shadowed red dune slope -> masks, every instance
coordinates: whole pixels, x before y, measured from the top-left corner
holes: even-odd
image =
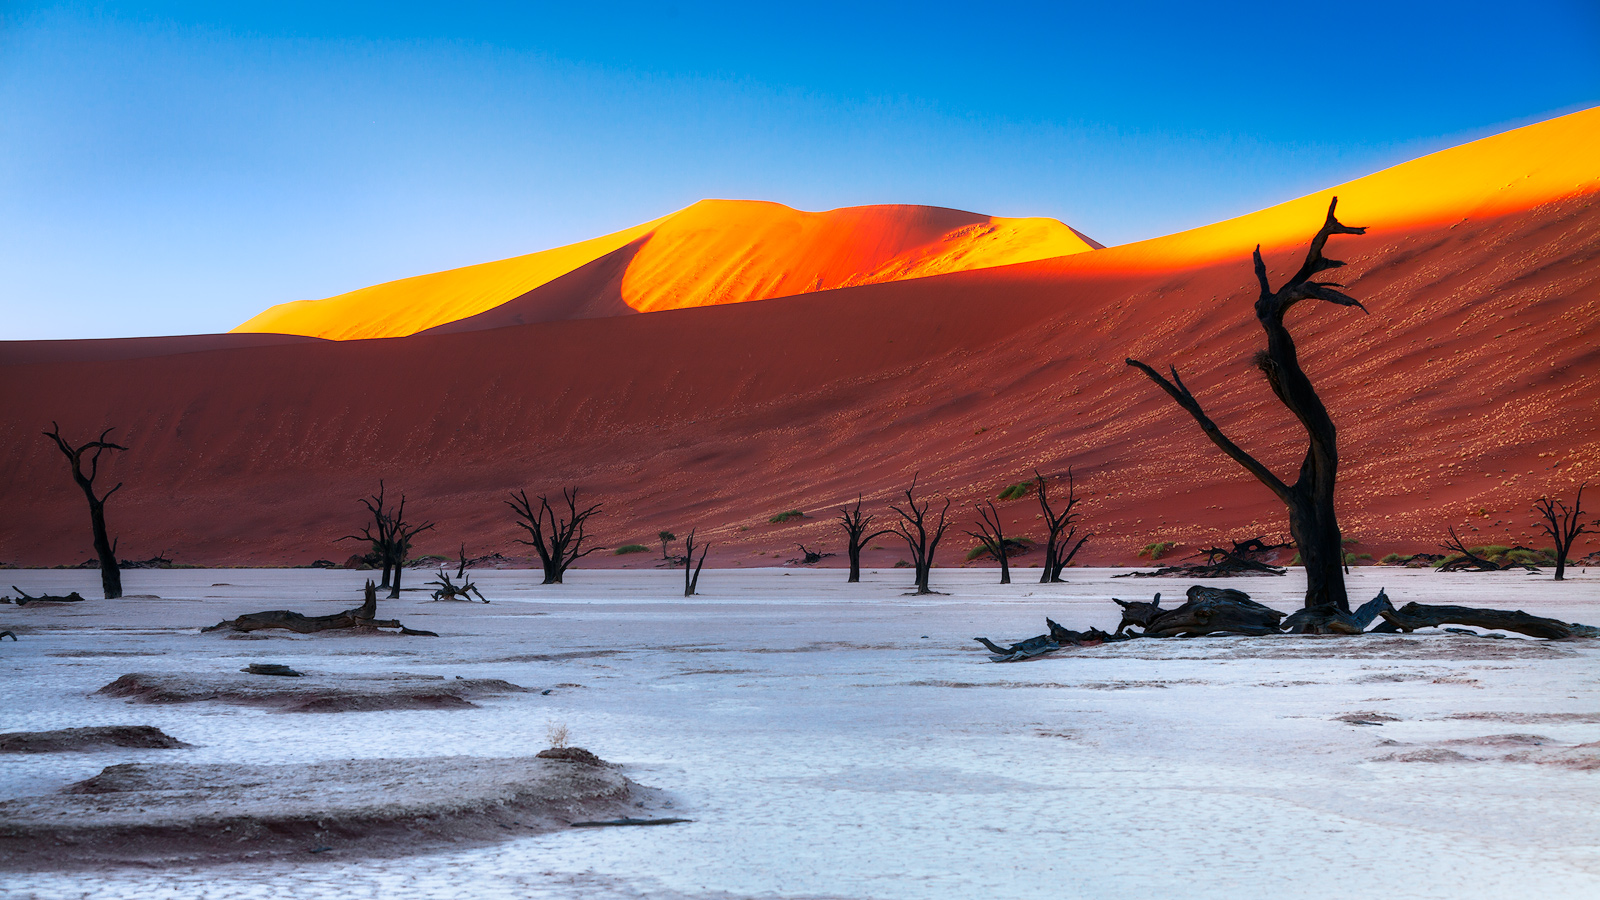
[[[345,343],[310,342],[105,360],[17,361],[1,346],[0,467],[10,514],[0,526],[0,560],[27,563],[73,563],[90,556],[84,509],[59,456],[37,433],[54,418],[75,435],[114,425],[132,450],[108,465],[108,477],[127,481],[108,513],[127,558],[167,551],[184,562],[299,563],[349,552],[332,542],[360,517],[355,499],[384,478],[437,526],[417,552],[521,553],[501,499],[513,487],[545,492],[574,483],[608,504],[595,529],[612,547],[695,526],[714,541],[712,563],[754,565],[792,556],[796,541],[837,549],[828,510],[861,492],[874,507],[912,476],[954,498],[963,525],[972,504],[1031,473],[1075,466],[1091,539],[1085,562],[1131,562],[1138,548],[1158,538],[1201,547],[1230,536],[1283,535],[1281,508],[1123,358],[1175,364],[1220,426],[1284,474],[1296,467],[1304,441],[1249,363],[1259,339],[1248,244],[1223,261],[1157,267],[1147,246],[1128,264],[1125,248],[950,275],[853,287],[769,301]],[[1372,312],[1303,303],[1292,317],[1304,361],[1341,429],[1343,530],[1371,554],[1431,548],[1447,524],[1464,529],[1469,542],[1533,542],[1527,506],[1534,497],[1600,474],[1600,196],[1582,189],[1559,200],[1334,238],[1329,254],[1351,262],[1339,278]],[[1032,498],[1001,505],[1018,534],[1037,538]],[[1300,247],[1268,252],[1275,280],[1299,265]],[[1370,225],[1358,197],[1340,199],[1344,222]],[[882,540],[868,564],[891,565],[904,551]],[[798,507],[814,517],[772,526],[773,513]],[[954,536],[944,564],[955,564],[968,542]],[[584,564],[623,564],[640,558],[595,555]],[[1317,209],[1301,228],[1307,238],[1322,219]]]

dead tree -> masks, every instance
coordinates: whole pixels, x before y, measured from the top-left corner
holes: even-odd
[[[1570,509],[1563,501],[1542,497],[1534,505],[1540,519],[1536,521],[1537,526],[1553,540],[1556,558],[1554,580],[1564,580],[1564,571],[1569,552],[1576,539],[1590,527],[1600,526],[1600,520],[1587,523],[1580,520],[1583,514],[1581,504],[1582,494],[1586,486],[1585,482],[1579,486],[1574,503]]]
[[[375,494],[360,501],[368,510],[373,522],[363,526],[360,533],[340,537],[338,541],[349,540],[364,541],[371,546],[371,554],[377,556],[382,566],[380,588],[390,588],[394,564],[391,548],[393,521],[392,511],[386,507],[386,491],[384,483],[380,478],[380,490]]]
[[[1522,562],[1512,561],[1501,563],[1481,556],[1465,546],[1451,526],[1448,530],[1450,538],[1439,546],[1450,554],[1436,567],[1439,572],[1451,572],[1468,570],[1486,572],[1503,571],[1515,568],[1521,568],[1533,572],[1540,572],[1539,568]]]
[[[1003,533],[1001,519],[992,501],[988,501],[986,506],[976,506],[980,516],[980,522],[977,526],[977,531],[964,532],[979,541],[984,550],[1000,562],[1000,584],[1011,584],[1009,565],[1009,547]]]
[[[1075,482],[1071,468],[1067,471],[1068,491],[1064,507],[1058,513],[1053,508],[1047,495],[1047,488],[1045,478],[1035,469],[1037,493],[1047,531],[1046,553],[1040,583],[1062,583],[1061,572],[1071,561],[1081,547],[1092,535],[1086,534],[1073,543],[1077,530],[1076,521],[1078,514],[1075,509],[1079,501],[1075,493]]]
[[[685,553],[682,557],[685,569],[685,597],[694,596],[697,591],[698,579],[706,557],[710,544],[706,544],[702,549],[698,562],[694,561],[695,541],[695,530],[692,529],[685,541]]]
[[[862,549],[872,540],[883,535],[894,533],[894,529],[885,529],[869,532],[868,529],[874,519],[873,515],[861,513],[861,498],[859,494],[855,507],[843,506],[839,508],[841,514],[838,519],[841,527],[846,532],[849,563],[849,576],[846,583],[858,583],[860,579],[860,559]]]
[[[105,450],[127,451],[126,447],[105,441],[112,428],[105,429],[98,439],[74,448],[60,435],[58,423],[52,422],[52,430],[44,433],[68,459],[73,479],[83,492],[88,502],[91,520],[93,546],[98,557],[102,584],[105,599],[119,599],[123,594],[119,565],[115,553],[116,545],[108,539],[104,513],[105,502],[123,485],[121,481],[103,494],[97,494],[93,483],[98,474],[99,459]],[[91,450],[88,472],[83,470],[83,456]]]
[[[1296,482],[1288,484],[1221,432],[1182,382],[1174,365],[1169,380],[1141,361],[1126,359],[1126,363],[1141,370],[1194,418],[1211,441],[1277,495],[1287,508],[1291,536],[1301,555],[1307,578],[1304,608],[1328,606],[1350,613],[1343,569],[1343,545],[1334,505],[1338,463],[1336,429],[1326,408],[1300,364],[1295,344],[1284,320],[1287,313],[1300,300],[1315,299],[1366,311],[1360,302],[1336,289],[1339,284],[1312,280],[1320,272],[1345,265],[1342,261],[1325,258],[1322,251],[1329,237],[1339,234],[1362,235],[1366,229],[1342,225],[1335,217],[1337,198],[1332,198],[1324,224],[1312,240],[1304,264],[1280,289],[1273,289],[1258,245],[1254,252],[1254,268],[1261,292],[1255,304],[1255,315],[1266,333],[1267,345],[1254,359],[1277,398],[1299,421],[1308,435],[1308,447]]]
[[[912,483],[905,491],[906,502],[904,508],[891,503],[890,507],[900,518],[895,527],[896,533],[906,541],[912,557],[915,579],[915,594],[921,595],[933,593],[929,585],[931,570],[937,548],[948,526],[947,513],[951,502],[947,498],[936,522],[929,519],[928,514],[932,501],[926,501],[919,507],[913,496],[917,479],[915,474]]]
[[[562,490],[567,509],[565,517],[558,516],[545,496],[539,496],[539,509],[534,509],[524,490],[513,494],[507,502],[518,518],[517,525],[529,533],[531,540],[517,540],[518,543],[534,547],[539,556],[543,570],[543,584],[561,584],[567,569],[579,559],[601,548],[597,546],[583,549],[586,538],[586,521],[603,505],[598,503],[580,510],[577,505],[578,488]]]

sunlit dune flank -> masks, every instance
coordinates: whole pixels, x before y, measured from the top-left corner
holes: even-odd
[[[663,220],[659,219],[629,229],[582,242],[517,257],[383,283],[321,300],[294,301],[273,306],[233,329],[232,333],[259,332],[303,335],[338,340],[403,336],[483,312],[551,281],[642,236]]]
[[[1080,264],[1131,269],[1173,269],[1243,256],[1258,243],[1268,248],[1302,244],[1307,238],[1307,223],[1320,222],[1332,196],[1338,196],[1341,220],[1380,232],[1447,224],[1466,218],[1483,219],[1524,210],[1572,195],[1600,190],[1600,108],[1594,108],[1454,147],[1333,187],[1253,213],[1168,236],[1116,247]]]
[[[585,242],[515,258],[389,282],[323,300],[294,302],[275,306],[237,327],[234,332],[275,332],[344,340],[408,335],[484,313],[610,255],[627,253],[620,300],[640,312],[752,301],[842,287],[899,280],[1051,258],[1095,249],[1100,246],[1059,221],[1046,218],[999,218],[943,208],[916,206],[867,206],[812,213],[762,201],[706,200],[650,223]]]

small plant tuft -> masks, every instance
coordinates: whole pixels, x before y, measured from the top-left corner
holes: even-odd
[[[1020,499],[1030,494],[1036,485],[1033,481],[1024,481],[1010,485],[1000,492],[997,499],[1004,501],[1008,501]]]
[[[768,519],[769,524],[784,524],[794,519],[805,518],[805,514],[799,510],[789,510],[772,516]]]
[[[562,749],[567,747],[570,739],[569,730],[565,723],[552,721],[547,725],[546,736],[551,749]]]
[[[1143,549],[1139,551],[1138,556],[1143,557],[1147,557],[1153,561],[1161,559],[1164,555],[1177,547],[1177,543],[1170,541],[1159,541],[1146,545]]]
[[[614,555],[624,555],[643,552],[649,552],[650,548],[644,545],[638,544],[626,544],[619,547],[614,551]]]

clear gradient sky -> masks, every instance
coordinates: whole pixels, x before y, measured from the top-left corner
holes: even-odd
[[[331,295],[382,281],[530,252],[625,228],[707,197],[768,199],[811,210],[872,203],[919,203],[1008,216],[1055,216],[1109,245],[1151,237],[1251,211],[1445,147],[1600,103],[1600,0],[1498,2],[945,3],[648,4],[211,2],[59,4],[0,1],[0,339],[103,337],[224,331],[273,303]]]

